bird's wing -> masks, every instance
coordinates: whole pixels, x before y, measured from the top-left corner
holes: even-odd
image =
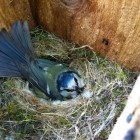
[[[47,67],[53,66],[59,64],[56,62],[44,59],[38,59],[36,60],[40,68],[41,67],[43,69]]]

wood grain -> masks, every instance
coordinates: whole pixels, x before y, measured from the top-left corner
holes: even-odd
[[[35,26],[35,25],[32,15],[30,8],[30,4],[29,4],[28,0],[19,0],[21,1],[17,0],[0,0],[0,29],[5,28],[10,29],[12,24],[17,21],[19,20],[24,21],[24,20],[28,20],[28,21],[30,28],[36,27]]]
[[[140,71],[140,23],[139,25],[140,17],[140,0],[97,0],[40,0],[42,1],[36,0],[30,0],[32,12],[38,24],[42,26],[43,28],[48,30],[63,38],[81,45],[88,45],[92,46],[93,50],[105,57],[107,57],[114,61],[116,61],[121,64],[131,69],[131,70]]]

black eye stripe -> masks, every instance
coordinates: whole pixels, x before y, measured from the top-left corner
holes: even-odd
[[[81,87],[83,88],[71,89],[64,89],[65,91],[70,92],[76,91],[80,90],[83,91],[85,87]]]
[[[76,90],[73,89],[64,89],[68,92],[72,92]]]
[[[78,88],[79,86],[78,81],[74,76],[74,79],[77,85]]]

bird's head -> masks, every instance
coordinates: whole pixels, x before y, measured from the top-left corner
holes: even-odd
[[[83,80],[79,75],[77,72],[73,71],[66,71],[68,72],[64,72],[60,74],[57,80],[57,87],[60,94],[65,98],[72,99],[72,98],[76,98],[77,96],[78,95],[82,93],[84,89],[85,85],[84,81]]]

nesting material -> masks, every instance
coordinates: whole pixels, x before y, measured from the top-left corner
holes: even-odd
[[[40,58],[48,59],[56,62],[61,63],[69,67],[75,68],[84,80],[86,84],[85,92],[81,95],[74,99],[61,102],[62,101],[56,101],[44,100],[35,96],[34,93],[29,91],[26,87],[25,82],[20,79],[15,79],[11,78],[7,80],[5,79],[1,79],[2,93],[1,91],[0,98],[1,111],[0,116],[0,123],[2,127],[0,131],[2,137],[11,136],[17,139],[56,139],[60,140],[73,139],[79,140],[96,139],[107,139],[112,129],[117,117],[119,116],[126,103],[126,100],[131,91],[137,75],[136,73],[132,73],[118,65],[117,64],[102,58],[94,53],[89,46],[85,45],[80,47],[72,43],[69,43],[49,33],[38,28],[31,32],[32,38],[33,43],[36,55]]]

